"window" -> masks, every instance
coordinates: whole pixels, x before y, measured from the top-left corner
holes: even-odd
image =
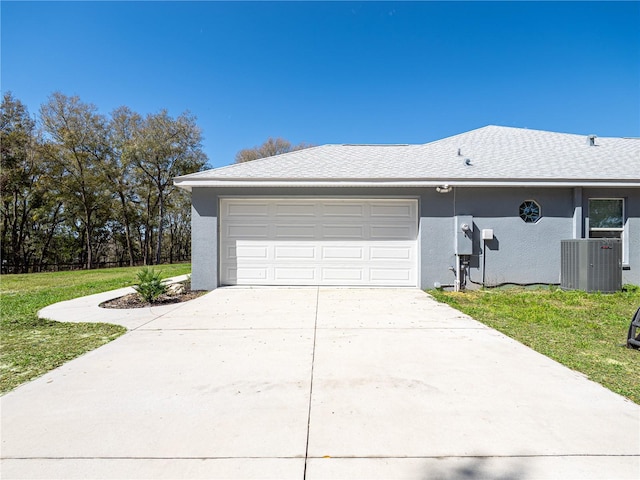
[[[625,203],[623,198],[591,198],[589,200],[587,225],[588,223],[588,238],[620,238],[622,242],[622,263],[624,267],[628,267],[629,263],[629,253],[628,226],[625,219]]]
[[[538,203],[532,200],[527,200],[522,203],[519,208],[519,215],[522,220],[527,223],[534,223],[538,221],[541,216],[541,212],[540,207]]]
[[[624,199],[589,199],[589,238],[621,238],[624,230]]]

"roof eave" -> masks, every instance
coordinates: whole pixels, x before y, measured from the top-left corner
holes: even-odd
[[[319,187],[324,188],[337,187],[341,188],[350,187],[396,187],[400,188],[421,187],[436,187],[446,185],[453,187],[598,187],[603,188],[640,187],[640,180],[610,179],[491,179],[464,179],[460,180],[444,179],[420,179],[416,180],[394,179],[303,179],[286,180],[282,179],[200,179],[175,177],[174,184],[180,188],[190,191],[195,187],[220,188],[245,187],[266,187],[270,188],[283,187]]]

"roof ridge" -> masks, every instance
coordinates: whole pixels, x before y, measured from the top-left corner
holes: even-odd
[[[420,144],[418,145],[421,146],[425,146],[430,145],[437,142],[441,142],[444,140],[449,140],[454,139],[457,137],[464,136],[462,135],[467,136],[471,133],[487,129],[491,127],[498,127],[494,125],[485,125],[484,127],[480,127],[472,130],[456,134],[446,137],[434,140],[426,143]]]
[[[436,142],[440,142],[444,140],[449,140],[457,138],[455,137],[466,136],[484,130],[512,130],[523,132],[536,132],[549,134],[569,136],[581,138],[594,134],[586,134],[567,132],[561,132],[534,128],[509,126],[501,125],[489,124],[478,128],[425,143],[420,145],[429,145]],[[596,134],[596,138],[621,139],[632,139],[635,137],[619,137],[599,136]]]
[[[357,143],[346,143],[344,144],[339,144],[336,146],[345,146],[349,147],[353,146],[356,147],[364,146],[379,147],[387,147],[408,146],[415,146],[416,144],[399,143],[389,144],[369,144],[365,143],[361,144]]]
[[[489,125],[486,127],[494,127],[502,129],[506,129],[524,131],[545,133],[559,135],[564,135],[578,137],[585,137],[593,134],[585,134],[570,132],[563,132],[548,130],[541,129],[537,128],[521,127],[506,126],[494,125]],[[596,137],[603,138],[622,138],[620,137],[599,137],[596,133]],[[469,131],[465,133],[470,133]]]
[[[334,146],[334,144],[325,144],[321,145],[317,145],[287,152],[266,157],[262,157],[257,159],[238,163],[235,162],[231,164],[223,166],[205,170],[199,173],[205,172],[211,170],[221,171],[222,170],[226,170],[238,167],[245,164],[257,162],[261,163],[262,161],[270,159],[277,157],[281,157],[285,156],[305,150],[311,150],[320,148],[325,147]]]

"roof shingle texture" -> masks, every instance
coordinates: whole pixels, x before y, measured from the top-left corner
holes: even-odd
[[[640,139],[595,137],[595,146],[591,146],[587,135],[581,135],[496,126],[488,126],[482,128],[422,145],[325,145],[253,161],[205,171],[182,177],[183,179],[242,180],[474,180],[502,179],[521,180],[640,180]]]

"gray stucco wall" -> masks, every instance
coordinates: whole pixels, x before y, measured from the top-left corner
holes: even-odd
[[[560,240],[580,237],[588,211],[588,198],[601,197],[626,198],[629,264],[623,275],[623,283],[640,284],[640,189],[611,189],[605,190],[562,188],[457,188],[446,194],[437,193],[434,188],[294,188],[290,189],[256,188],[249,189],[227,188],[194,188],[192,194],[192,288],[210,290],[218,287],[218,210],[219,198],[224,196],[319,197],[345,197],[368,198],[399,197],[419,199],[420,288],[433,288],[435,282],[445,285],[453,285],[455,278],[452,268],[456,262],[454,243],[454,215],[473,215],[473,251],[469,272],[471,281],[480,283],[483,277],[487,285],[506,283],[530,283],[557,284],[560,280]],[[542,218],[534,224],[522,221],[518,215],[519,205],[526,200],[535,200],[541,207]],[[481,229],[494,229],[494,241],[484,242],[480,236]],[[468,282],[467,289],[479,286]]]
[[[473,215],[473,255],[470,260],[469,277],[466,288],[478,288],[484,277],[485,285],[490,286],[506,283],[529,283],[556,284],[560,282],[560,240],[587,237],[588,198],[625,198],[627,226],[625,244],[628,260],[623,271],[623,283],[640,284],[640,189],[508,188],[458,188],[447,194],[438,194],[427,190],[423,196],[422,227],[428,234],[422,236],[422,288],[433,288],[435,281],[445,285],[452,285],[456,279],[450,267],[455,266],[456,259],[453,244],[454,215]],[[537,223],[526,223],[518,216],[520,204],[526,200],[534,200],[540,205],[542,217]],[[481,238],[481,229],[493,229],[494,240],[485,242]]]
[[[473,215],[473,254],[471,258],[467,288],[473,288],[483,281],[483,269],[485,285],[495,285],[503,283],[537,283],[550,284],[559,283],[560,261],[560,240],[572,238],[573,232],[573,194],[571,189],[551,189],[497,188],[491,189],[469,188],[459,188],[447,195],[447,199],[456,215]],[[541,207],[542,218],[537,223],[525,223],[519,216],[519,207],[525,200],[535,200]],[[486,242],[481,239],[481,229],[493,229],[494,239]],[[444,284],[454,283],[453,273],[450,273],[448,280],[442,279],[437,280]],[[451,265],[455,265],[455,257],[452,253],[448,258]]]
[[[192,191],[192,264],[191,285],[194,290],[212,290],[218,287],[218,260],[217,256],[218,246],[218,207],[219,203],[215,194],[211,189],[195,188]]]

